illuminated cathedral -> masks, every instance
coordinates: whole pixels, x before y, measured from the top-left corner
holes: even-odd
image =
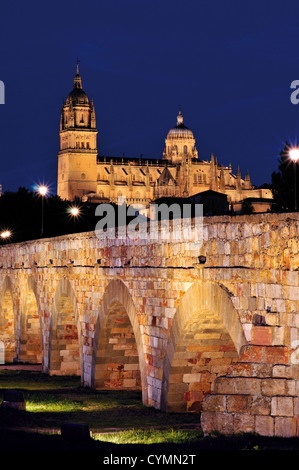
[[[62,199],[73,200],[76,196],[85,201],[98,202],[118,202],[120,198],[126,198],[127,204],[141,204],[147,206],[152,202],[164,197],[186,198],[209,191],[225,194],[231,210],[239,210],[244,200],[250,200],[256,212],[265,211],[271,207],[272,191],[266,188],[257,188],[252,185],[249,173],[242,180],[240,170],[233,174],[231,165],[225,166],[218,163],[213,154],[209,161],[199,159],[193,132],[185,125],[182,112],[178,112],[176,125],[169,130],[165,140],[165,147],[161,159],[127,158],[119,157],[115,158],[105,157],[98,154],[96,120],[94,104],[83,90],[78,63],[72,91],[68,95],[61,110],[60,131],[60,150],[58,156],[58,176],[57,193]]]

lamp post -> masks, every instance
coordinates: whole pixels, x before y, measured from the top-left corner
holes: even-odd
[[[76,229],[76,223],[77,221],[80,217],[81,213],[80,208],[74,205],[69,208],[69,210],[70,218],[73,219],[72,226],[72,230],[75,231]]]
[[[297,166],[297,162],[299,159],[299,148],[295,147],[291,149],[290,148],[289,155],[291,159],[294,163],[294,210],[297,211],[297,203],[296,184],[296,180]]]
[[[48,191],[48,188],[45,186],[43,185],[38,187],[38,193],[41,195],[42,199],[42,213],[41,230],[41,237],[43,236],[44,228],[44,198],[46,195]]]

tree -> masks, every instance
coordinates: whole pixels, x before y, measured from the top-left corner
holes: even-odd
[[[278,171],[272,173],[272,177],[273,205],[272,209],[278,211],[292,211],[295,207],[295,177],[299,185],[299,163],[295,164],[290,160],[289,153],[291,147],[290,143],[286,142],[284,148],[280,153]],[[299,205],[299,195],[297,189],[297,208]]]
[[[41,238],[41,234],[42,212],[43,212],[43,238],[60,236],[74,233],[94,231],[99,218],[95,213],[97,203],[83,202],[78,198],[73,201],[62,200],[59,196],[53,196],[45,197],[42,209],[42,197],[37,193],[30,191],[22,186],[17,192],[5,192],[0,198],[0,232],[11,230],[12,236],[8,239],[0,239],[0,244],[8,243],[13,243],[37,239]],[[75,206],[79,208],[79,214],[75,217],[71,215],[70,209]],[[118,224],[118,217],[117,204],[113,205],[115,211],[116,217],[115,223]],[[135,217],[127,216],[126,223]]]
[[[41,235],[42,199],[40,195],[22,187],[16,192],[5,192],[0,198],[0,231],[9,230],[13,233],[9,242],[19,242],[27,240],[39,239]],[[45,198],[44,203],[44,237],[50,237],[79,232],[94,230],[96,224],[95,211],[92,205],[78,201],[67,201],[63,200],[58,196],[50,196]],[[80,208],[80,214],[77,218],[70,215],[70,208],[76,203]]]

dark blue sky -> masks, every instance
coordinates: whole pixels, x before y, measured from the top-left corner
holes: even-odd
[[[84,91],[94,100],[97,121],[99,154],[110,156],[139,156],[161,158],[168,130],[176,124],[176,115],[181,104],[185,124],[194,132],[200,158],[209,160],[212,151],[222,165],[232,164],[234,173],[239,165],[243,177],[249,169],[254,184],[259,185],[271,181],[271,172],[277,168],[277,158],[285,140],[295,141],[299,131],[299,107],[290,103],[291,82],[299,78],[299,0],[270,1],[218,0],[116,0],[25,2],[18,1],[2,2],[0,14],[0,78],[6,86],[6,105],[0,105],[0,149],[1,163],[0,182],[5,190],[15,190],[20,186],[30,187],[40,181],[51,183],[52,193],[56,193],[57,156],[59,141],[59,122],[62,101],[71,90],[78,55]]]

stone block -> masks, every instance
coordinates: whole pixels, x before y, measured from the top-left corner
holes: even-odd
[[[271,397],[266,397],[259,395],[252,397],[251,412],[254,415],[270,415],[271,409]]]
[[[291,375],[290,367],[283,365],[274,365],[272,371],[272,376],[275,377],[285,378],[289,378]]]
[[[227,399],[225,395],[219,395],[215,394],[215,395],[207,395],[203,402],[203,411],[223,412],[226,411],[226,401]]]
[[[136,379],[124,379],[123,382],[123,386],[126,388],[134,388],[136,385]]]
[[[233,423],[233,424],[234,433],[250,433],[254,432],[255,428],[255,420],[253,415],[242,413],[240,414],[234,414]]]
[[[230,413],[249,413],[250,411],[252,399],[250,396],[246,395],[233,395],[227,397],[227,411]]]
[[[227,370],[228,375],[236,377],[250,377],[252,374],[251,369],[252,371],[252,363],[250,362],[239,362],[237,363],[231,364]]]
[[[196,382],[200,382],[201,378],[201,374],[199,373],[191,373],[187,374],[184,374],[183,377],[183,382],[186,383]]]
[[[215,381],[214,385],[214,389],[215,393],[224,394],[233,394],[234,392],[234,383],[235,379],[234,378],[226,377],[218,377]]]
[[[297,420],[295,417],[291,418],[292,417],[275,417],[275,436],[277,436],[287,438],[296,437]]]
[[[255,378],[248,378],[238,377],[234,379],[234,389],[235,393],[240,394],[258,395],[261,391],[261,379]]]
[[[252,365],[251,372],[252,376],[262,378],[272,377],[272,366],[271,364],[259,363],[253,363]]]
[[[234,430],[233,419],[233,415],[226,413],[217,413],[204,411],[201,415],[201,424],[204,434],[210,434],[216,431],[222,434],[228,435],[233,434]]]
[[[256,416],[255,421],[255,432],[263,436],[273,436],[274,434],[274,418],[270,416]]]
[[[272,341],[272,327],[262,326],[254,326],[251,331],[251,339],[250,343],[253,345],[263,345],[270,346]]]
[[[284,397],[278,396],[280,397],[273,397],[271,401],[271,415],[274,416],[278,416],[293,417],[294,415],[294,404],[293,397]]]
[[[269,347],[265,347],[263,351],[263,355],[262,360],[265,362],[275,364],[288,364],[289,358],[289,353],[286,347],[282,346],[273,346]]]
[[[254,363],[262,362],[263,348],[262,346],[258,346],[250,344],[249,345],[243,346],[240,353],[240,357],[239,361],[242,362],[256,362]]]

